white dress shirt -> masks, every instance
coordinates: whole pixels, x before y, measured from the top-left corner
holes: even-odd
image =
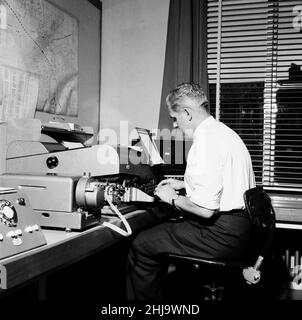
[[[193,137],[193,143],[189,151],[187,159],[187,165],[184,178],[185,186],[187,195],[193,203],[208,209],[218,209],[221,211],[226,211],[244,208],[243,194],[246,190],[255,186],[255,179],[250,155],[244,143],[237,133],[222,123],[210,116],[199,124],[199,126],[195,129]]]

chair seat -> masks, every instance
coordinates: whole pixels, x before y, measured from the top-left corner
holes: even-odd
[[[178,269],[178,267],[192,268],[198,272],[200,276],[199,280],[201,289],[200,293],[203,300],[221,300],[222,296],[226,296],[223,292],[226,286],[227,290],[226,295],[235,296],[235,292],[238,285],[242,271],[247,264],[245,260],[235,260],[213,259],[199,258],[201,257],[173,254],[169,254],[168,256],[170,263],[168,271],[171,274]],[[183,272],[182,268],[179,272]]]
[[[248,263],[244,260],[232,260],[214,259],[198,258],[200,257],[189,256],[174,254],[169,254],[169,258],[173,261],[183,263],[189,263],[197,265],[209,266],[221,268],[228,268],[232,269],[237,268],[244,268],[247,264]]]

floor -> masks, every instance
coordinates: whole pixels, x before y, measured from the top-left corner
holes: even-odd
[[[126,273],[125,268],[128,246],[124,244],[119,244],[109,250],[105,250],[81,261],[73,265],[57,271],[47,276],[46,287],[47,288],[45,297],[47,300],[82,299],[86,301],[126,301],[125,294],[125,279]],[[277,301],[302,300],[302,290],[290,290],[286,281],[286,273],[279,261],[272,260],[263,271],[263,276],[260,284],[250,286],[245,283],[241,274],[231,277],[218,274],[224,278],[228,279],[227,283],[223,284],[224,288],[222,298],[225,301]],[[209,282],[209,271],[196,270],[190,266],[177,266],[176,268],[172,266],[167,276],[164,284],[165,290],[165,300],[176,302],[199,302],[211,299],[211,291],[205,287]],[[37,283],[33,283],[7,294],[0,296],[0,301],[3,297],[7,300],[15,301],[20,299],[31,300],[39,299],[39,287]],[[214,279],[219,275],[213,273]]]
[[[185,265],[172,266],[168,275],[166,296],[172,300],[202,300],[220,299],[228,301],[232,300],[251,301],[277,301],[302,300],[302,290],[295,290],[291,287],[289,276],[280,259],[274,257],[261,267],[261,281],[257,284],[248,285],[241,273],[236,272],[232,274],[228,273],[224,274],[221,270],[216,271],[208,270],[196,270],[191,266]],[[212,294],[213,290],[213,284],[222,290],[216,290],[217,294]]]

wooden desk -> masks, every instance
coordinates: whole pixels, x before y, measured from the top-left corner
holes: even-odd
[[[5,289],[9,289],[25,283],[30,280],[46,274],[76,262],[94,253],[112,245],[115,243],[124,239],[124,237],[106,227],[100,225],[81,232],[68,232],[57,230],[43,230],[47,241],[47,245],[34,249],[0,260],[0,293]],[[125,215],[134,233],[144,228],[149,227],[163,220],[165,215],[163,212],[155,208],[151,210],[138,210],[125,214]],[[113,223],[120,226],[121,222],[118,218],[109,218],[108,220]]]
[[[0,260],[0,293],[5,289],[10,289],[63,267],[70,265],[118,242],[125,238],[110,229],[100,225],[81,232],[64,232],[66,231],[44,229],[43,231],[47,241],[47,245],[34,249]],[[165,210],[154,210],[138,210],[125,214],[126,217],[134,233],[140,230],[151,226],[158,223],[166,217]],[[279,228],[296,229],[302,229],[302,215],[300,211],[281,209],[276,210],[277,222],[276,226]],[[110,218],[109,221],[118,225],[122,224],[118,218]]]

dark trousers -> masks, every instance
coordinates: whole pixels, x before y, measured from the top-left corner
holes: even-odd
[[[170,253],[186,255],[211,259],[239,258],[246,250],[251,233],[251,225],[248,218],[242,216],[223,214],[225,215],[216,215],[209,219],[190,220],[186,219],[175,221],[170,221],[162,223],[140,233],[136,237],[133,242],[128,256],[127,269],[127,298],[130,300],[162,300],[162,281],[168,265],[167,254]]]

